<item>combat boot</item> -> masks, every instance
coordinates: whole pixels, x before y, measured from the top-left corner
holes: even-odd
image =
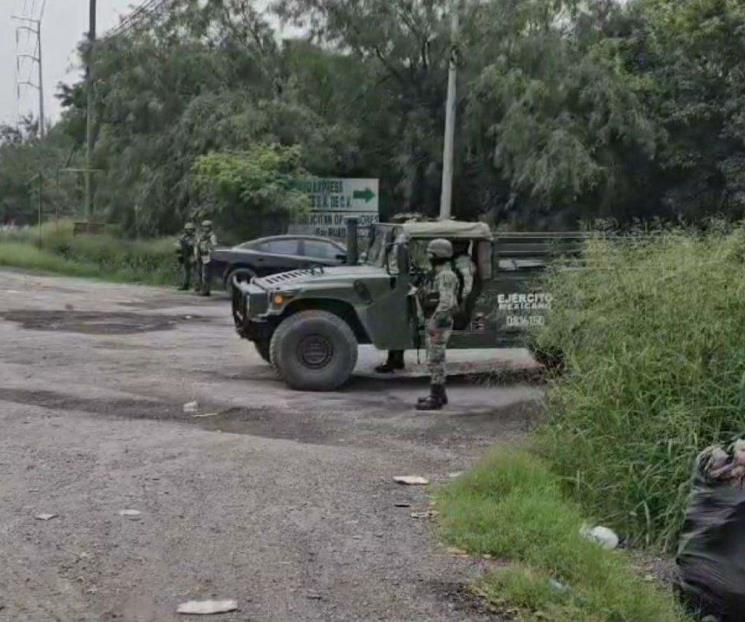
[[[433,388],[436,388],[443,405],[448,405],[449,401],[446,390],[444,385],[433,385]],[[428,397],[419,398],[417,403],[422,403],[430,399],[430,396],[426,396]]]
[[[444,387],[443,385],[431,385],[429,396],[420,400],[416,405],[416,409],[422,411],[430,411],[441,410],[443,406],[447,403],[447,398]]]
[[[392,373],[397,370],[402,370],[405,368],[404,353],[403,351],[389,351],[386,363],[378,366],[374,369],[378,373]]]

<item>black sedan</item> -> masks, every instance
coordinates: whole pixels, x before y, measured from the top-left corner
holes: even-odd
[[[289,271],[314,265],[331,266],[342,264],[346,261],[346,249],[344,245],[331,239],[313,236],[285,235],[258,239],[230,248],[217,249],[212,255],[212,278],[220,281],[229,292],[234,278],[246,282],[255,276],[259,277]]]

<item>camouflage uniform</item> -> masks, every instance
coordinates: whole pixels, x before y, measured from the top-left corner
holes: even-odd
[[[184,232],[176,243],[178,260],[181,267],[182,279],[180,290],[185,291],[189,289],[191,284],[192,271],[194,266],[194,255],[196,243],[195,227],[191,223],[187,223],[184,228]]]
[[[428,367],[431,377],[431,384],[444,386],[446,382],[446,349],[452,333],[453,323],[453,315],[458,306],[457,293],[459,286],[457,277],[446,263],[437,267],[432,284],[432,292],[437,294],[438,304],[427,324],[427,347]]]
[[[201,295],[206,296],[210,296],[211,292],[211,256],[217,245],[217,238],[212,229],[212,225],[211,221],[206,221],[202,223],[202,231],[197,244],[197,256],[199,264],[200,276]]]
[[[445,387],[446,381],[446,356],[447,346],[452,333],[454,317],[458,307],[458,297],[459,281],[452,269],[452,244],[446,240],[435,240],[428,246],[428,254],[433,264],[433,271],[424,287],[419,292],[421,306],[429,317],[427,321],[427,347],[428,367],[431,378],[430,396],[420,399],[417,405],[417,410],[438,410],[448,403]]]

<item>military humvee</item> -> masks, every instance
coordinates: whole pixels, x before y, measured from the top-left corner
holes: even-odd
[[[350,265],[334,267],[315,267],[254,279],[249,284],[240,283],[234,288],[233,314],[238,334],[254,343],[260,355],[271,364],[290,387],[300,390],[328,391],[337,389],[349,380],[357,362],[359,344],[371,344],[381,351],[420,348],[424,343],[424,328],[412,292],[413,286],[427,266],[426,247],[431,239],[444,238],[453,241],[456,253],[468,254],[477,268],[473,290],[463,304],[448,348],[499,348],[524,346],[529,329],[541,326],[552,303],[551,294],[538,288],[536,276],[543,270],[556,242],[577,241],[575,234],[494,234],[485,223],[446,221],[374,225],[370,232],[368,249],[360,263],[356,256],[356,234],[348,241]]]

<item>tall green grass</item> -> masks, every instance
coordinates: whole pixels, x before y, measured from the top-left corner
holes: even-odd
[[[670,592],[664,592],[639,578],[623,551],[607,551],[580,536],[582,518],[578,507],[563,497],[560,479],[550,472],[542,460],[526,452],[501,447],[480,465],[440,491],[436,502],[441,514],[441,526],[445,540],[473,554],[487,554],[511,564],[486,576],[477,587],[493,603],[503,609],[518,608],[521,619],[584,622],[617,621],[642,622],[674,622],[686,618]]]
[[[40,237],[38,229],[27,229],[0,233],[0,265],[53,272],[77,276],[97,277],[102,279],[159,285],[177,282],[177,268],[173,239],[167,238],[152,240],[125,240],[110,234],[73,236],[73,222],[63,221],[59,223],[47,223],[42,228]]]
[[[538,434],[537,447],[586,508],[611,526],[636,541],[670,548],[676,541],[684,512],[692,463],[697,452],[714,441],[726,441],[745,432],[745,230],[740,228],[728,233],[715,232],[702,235],[672,232],[648,241],[618,243],[598,240],[588,244],[586,270],[558,269],[549,276],[549,286],[555,297],[554,310],[547,328],[538,338],[540,348],[565,353],[566,372],[555,381],[549,392],[548,424]]]

